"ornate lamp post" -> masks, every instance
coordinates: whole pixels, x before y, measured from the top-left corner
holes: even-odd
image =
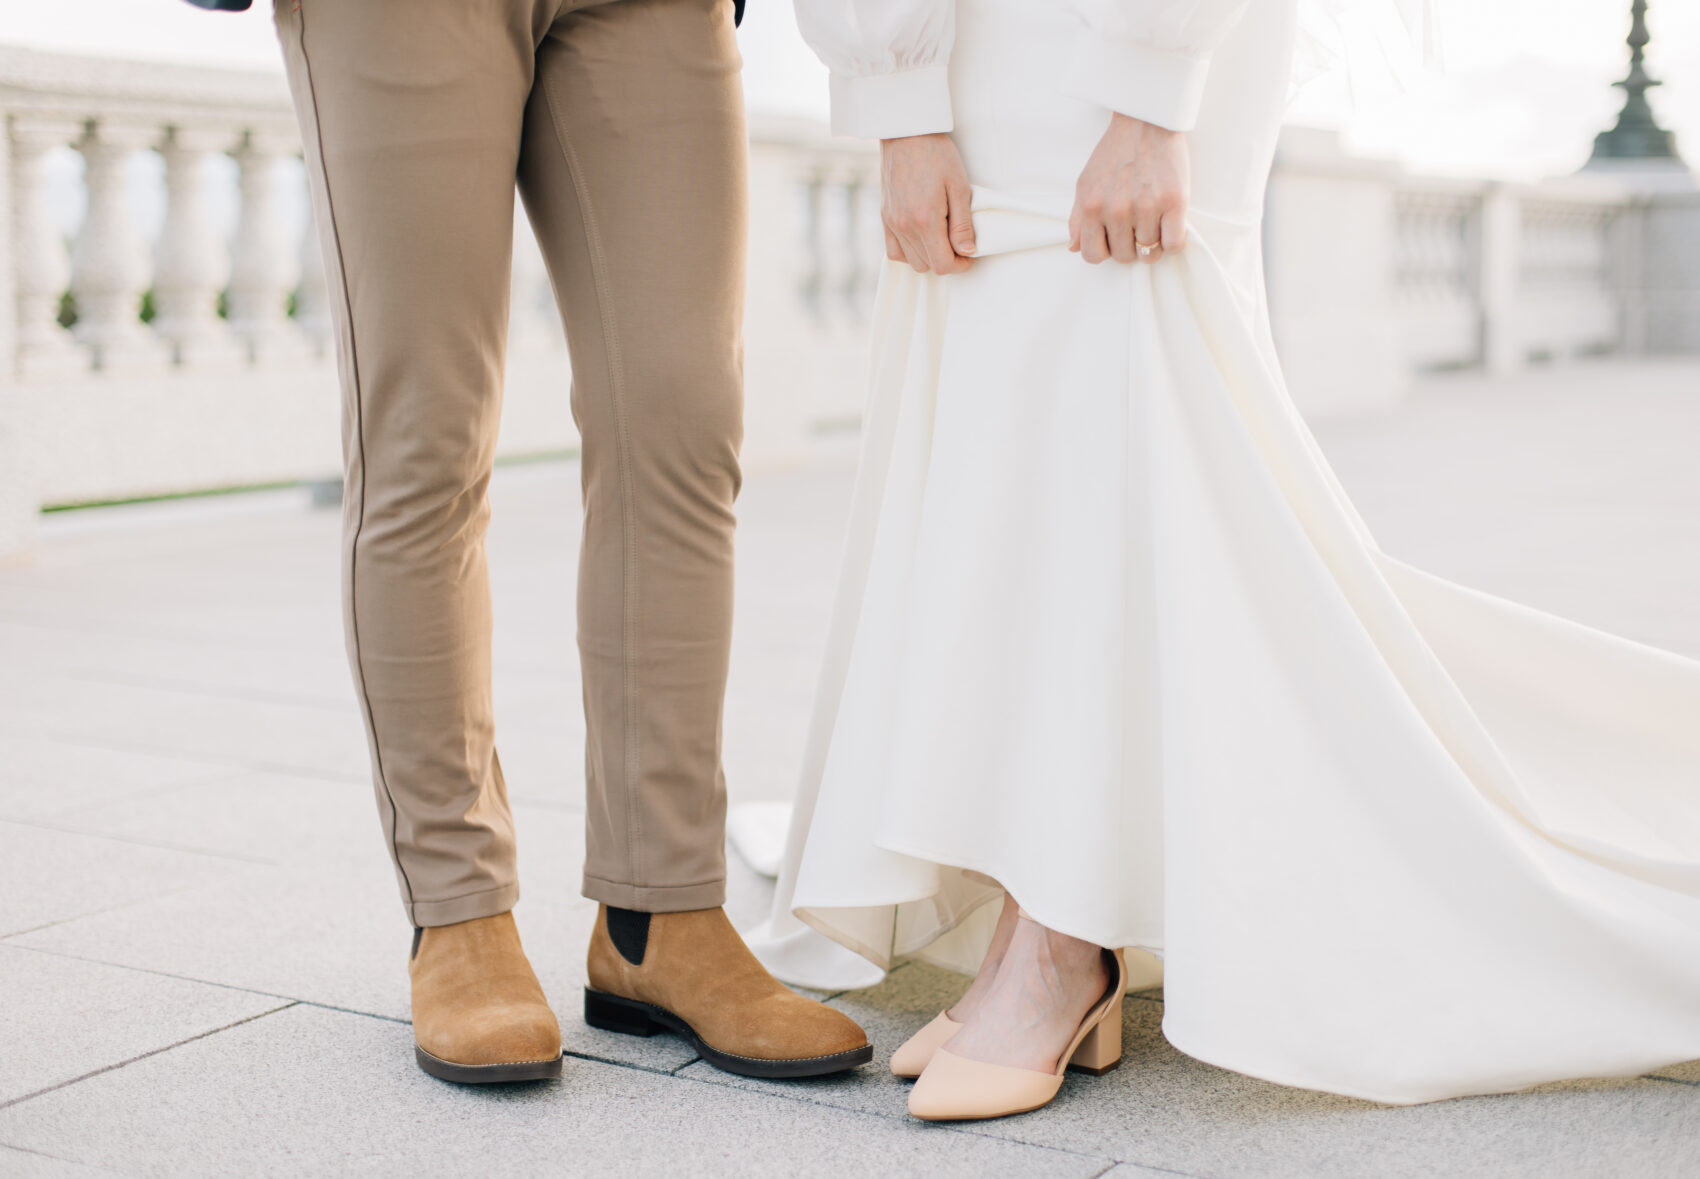
[[[1644,51],[1649,39],[1646,23],[1647,0],[1634,0],[1631,6],[1632,26],[1626,42],[1630,48],[1630,69],[1626,78],[1613,84],[1626,90],[1627,98],[1615,126],[1596,137],[1588,168],[1619,166],[1627,163],[1684,166],[1676,150],[1673,134],[1658,124],[1645,95],[1649,88],[1661,84],[1649,76],[1644,67]]]

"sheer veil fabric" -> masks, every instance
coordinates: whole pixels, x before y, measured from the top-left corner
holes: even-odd
[[[773,913],[748,939],[779,978],[829,990],[871,985],[905,955],[972,972],[989,937],[1000,883],[1043,923],[1105,945],[1133,947],[1134,988],[1165,984],[1165,1035],[1195,1058],[1277,1082],[1396,1104],[1511,1090],[1559,1078],[1638,1074],[1700,1053],[1700,665],[1445,582],[1384,555],[1356,514],[1288,398],[1268,327],[1261,268],[1260,210],[1300,22],[1294,0],[1253,0],[1216,47],[1193,132],[1192,244],[1154,265],[1088,267],[1066,249],[1073,182],[1110,114],[1058,85],[1079,18],[1034,0],[957,0],[949,83],[957,139],[972,179],[979,258],[968,273],[943,279],[888,262],[876,301],[863,451],[828,647]]]

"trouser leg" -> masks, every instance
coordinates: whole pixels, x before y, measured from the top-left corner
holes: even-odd
[[[501,913],[517,898],[513,828],[493,735],[490,665],[491,608],[485,555],[486,495],[498,425],[508,302],[514,177],[532,63],[534,9],[527,3],[470,4],[456,0],[278,0],[277,21],[300,122],[333,303],[344,404],[345,483],[343,576],[348,649],[370,742],[380,815],[409,915],[416,925],[443,925]]]
[[[587,732],[587,848],[584,895],[611,905],[660,912],[716,907],[724,901],[724,783],[721,765],[721,718],[732,618],[733,503],[739,486],[746,141],[731,0],[620,0],[569,10],[554,23],[540,47],[520,158],[520,185],[562,307],[574,366],[573,408],[581,433],[585,514],[578,607]]]

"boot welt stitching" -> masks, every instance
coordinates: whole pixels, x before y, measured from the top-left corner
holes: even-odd
[[[451,1060],[437,1055],[424,1047],[416,1041],[416,1048],[434,1060],[457,1067],[470,1069],[483,1068],[498,1068],[525,1065],[550,1063],[562,1059],[563,1053],[558,1053],[556,1056],[531,1060],[489,1062],[481,1065]]]

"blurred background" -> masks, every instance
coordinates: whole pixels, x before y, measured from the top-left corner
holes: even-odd
[[[338,470],[324,283],[268,3],[242,14],[205,14],[183,5],[110,0],[48,5],[0,0],[0,100],[8,125],[9,216],[0,219],[0,368],[13,380],[0,426],[0,555],[29,552],[40,511],[162,495],[329,479]],[[1690,355],[1700,351],[1700,199],[1677,149],[1700,136],[1700,6],[1668,0],[1643,17],[1630,0],[1441,0],[1445,71],[1408,71],[1402,88],[1368,70],[1332,70],[1296,92],[1269,197],[1266,257],[1275,329],[1296,401],[1314,416],[1398,403],[1418,375],[1456,369],[1502,374],[1588,356]],[[881,260],[875,160],[868,146],[825,135],[825,73],[798,36],[788,3],[757,6],[741,32],[751,119],[754,240],[749,296],[749,462],[754,466],[816,461],[856,429],[864,319]],[[563,454],[575,445],[561,385],[563,348],[542,266],[519,216],[505,457]],[[1631,40],[1646,51],[1629,89]]]
[[[579,897],[584,739],[572,606],[580,504],[568,356],[535,242],[517,216],[508,375],[489,549],[496,601],[495,687],[501,755],[521,834],[522,929],[574,1056],[562,1085],[584,1118],[565,1119],[553,1094],[466,1093],[424,1078],[408,1062],[407,931],[372,805],[367,751],[342,649],[339,585],[339,401],[325,283],[267,0],[245,15],[201,13],[173,0],[0,1],[0,1174],[479,1173],[888,1173],[1129,1175],[1693,1175],[1700,1152],[1700,1070],[1399,1111],[1256,1083],[1180,1056],[1162,1042],[1160,993],[1129,1016],[1132,1067],[1103,1082],[1114,1117],[1069,1104],[968,1134],[910,1127],[880,1065],[833,1086],[743,1092],[669,1036],[645,1042],[594,1031],[572,1017],[593,908]],[[1440,575],[1693,657],[1700,653],[1700,187],[1682,153],[1700,163],[1700,4],[1688,0],[1441,0],[1445,66],[1390,87],[1372,71],[1320,75],[1293,98],[1268,195],[1265,254],[1273,326],[1294,399],[1384,549]],[[725,762],[736,813],[754,822],[793,791],[831,602],[860,426],[868,310],[881,263],[876,152],[825,132],[825,75],[798,36],[788,0],[751,0],[742,37],[751,120],[752,243],[747,320],[747,446]],[[840,998],[887,1050],[937,1010],[959,980],[910,964],[878,990]],[[735,855],[729,909],[742,928],[764,915],[772,885]],[[633,1110],[661,1125],[631,1163]]]
[[[10,185],[0,263],[12,281],[0,288],[0,365],[16,382],[0,427],[9,446],[0,478],[0,554],[28,552],[40,510],[187,492],[327,479],[337,470],[324,282],[268,2],[242,14],[203,14],[184,5],[108,0],[50,5],[0,0],[0,103],[7,117]],[[1628,0],[1441,0],[1445,70],[1407,71],[1403,88],[1369,70],[1332,70],[1296,91],[1270,192],[1266,257],[1275,329],[1295,398],[1313,416],[1387,406],[1406,396],[1413,376],[1453,369],[1500,374],[1590,356],[1700,353],[1700,197],[1677,146],[1700,138],[1700,6],[1668,0],[1648,13]],[[875,160],[868,146],[825,135],[825,73],[800,39],[787,3],[757,6],[742,31],[751,122],[754,239],[749,334],[749,463],[806,462],[856,428],[863,323],[881,259]],[[519,216],[505,456],[563,454],[575,443],[561,388],[563,348],[543,270]],[[1629,88],[1631,43],[1646,50]]]

